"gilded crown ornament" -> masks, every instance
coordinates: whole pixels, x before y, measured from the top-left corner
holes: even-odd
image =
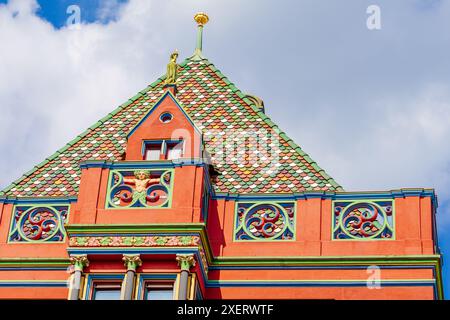
[[[199,12],[194,16],[194,20],[197,22],[198,26],[202,26],[209,22],[209,18],[207,14],[203,12]]]

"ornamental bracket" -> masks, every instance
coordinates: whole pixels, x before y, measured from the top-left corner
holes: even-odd
[[[196,264],[196,262],[193,254],[177,254],[176,256],[176,260],[181,268],[182,271],[188,271],[189,273],[190,268],[195,266]]]
[[[131,271],[135,272],[138,267],[142,266],[142,261],[139,254],[137,255],[128,255],[124,254],[122,260],[124,263],[124,264],[127,269],[127,271]]]
[[[87,255],[74,255],[70,256],[70,262],[73,266],[74,264],[74,271],[78,271],[83,272],[83,270],[84,268],[89,266],[89,261],[87,257]]]

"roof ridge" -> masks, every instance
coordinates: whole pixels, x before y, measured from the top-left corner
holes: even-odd
[[[121,104],[115,109],[107,114],[85,130],[79,134],[73,139],[67,143],[62,147],[49,156],[16,179],[2,190],[0,190],[0,195],[5,194],[13,188],[23,179],[27,177],[42,167],[49,162],[56,158],[65,151],[79,141],[89,133],[111,118],[118,113],[123,109],[140,98],[149,91],[164,80],[166,76],[162,76],[150,84],[145,88]]]
[[[212,71],[211,75],[215,75],[224,83],[223,88],[227,90],[230,94],[234,94],[244,102],[243,106],[248,107],[256,113],[253,116],[259,117],[267,126],[271,128],[285,141],[285,145],[290,146],[293,150],[293,159],[295,159],[295,153],[305,160],[314,171],[320,175],[316,176],[323,183],[327,183],[336,189],[336,191],[343,191],[342,187],[332,178],[314,161],[289,137],[264,113],[239,89],[210,61],[205,57],[193,59],[193,57],[189,57],[179,64],[179,67],[184,68],[189,64],[193,63],[198,64],[203,64]],[[161,76],[142,90],[132,97],[107,114],[58,150],[28,171],[2,190],[0,190],[0,197],[9,193],[13,188],[18,187],[23,184],[22,181],[33,175],[39,175],[42,173],[35,173],[44,167],[59,156],[86,137],[87,135],[102,125],[106,126],[108,121],[121,112],[133,103],[140,99],[145,99],[146,95],[157,87],[167,77]],[[197,122],[191,118],[189,107],[176,98],[182,108],[197,128]],[[154,109],[152,105],[149,110]],[[204,130],[200,130],[202,134]],[[93,135],[97,134],[93,132]]]
[[[115,109],[107,114],[85,130],[79,134],[73,139],[60,148],[51,155],[49,156],[16,179],[0,191],[0,195],[4,195],[16,186],[23,179],[27,177],[33,173],[37,170],[41,168],[46,164],[54,159],[83,138],[90,132],[95,129],[125,108],[137,100],[164,80],[167,77],[164,75],[158,78],[153,82],[133,96],[120,105]],[[181,67],[185,66],[190,60],[190,58],[186,58],[183,62],[178,65]]]

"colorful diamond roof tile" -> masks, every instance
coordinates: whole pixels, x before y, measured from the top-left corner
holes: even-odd
[[[241,193],[285,193],[311,191],[338,191],[343,189],[290,139],[249,99],[206,59],[197,60],[189,58],[180,65],[177,98],[198,127],[202,130],[207,149],[211,156],[212,162],[219,174],[213,184],[216,192]],[[87,160],[100,160],[119,161],[125,149],[127,135],[132,128],[153,106],[163,93],[163,76],[70,142],[66,146],[22,176],[4,191],[5,195],[21,197],[58,197],[77,196],[79,187],[81,171],[78,163]],[[260,148],[263,141],[264,148]]]

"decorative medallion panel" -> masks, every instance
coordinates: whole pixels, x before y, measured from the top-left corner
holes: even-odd
[[[379,201],[335,201],[333,207],[333,239],[361,240],[378,239],[393,239],[395,235],[394,226],[394,209],[392,200],[381,200]]]
[[[64,225],[68,219],[69,205],[19,205],[14,207],[12,220],[9,238],[9,242],[64,242],[66,234],[64,229]]]
[[[111,170],[109,178],[106,208],[170,208],[172,193],[174,170],[152,170]]]
[[[295,202],[240,202],[236,205],[234,241],[245,241],[250,240],[269,241],[292,240],[295,238]]]

